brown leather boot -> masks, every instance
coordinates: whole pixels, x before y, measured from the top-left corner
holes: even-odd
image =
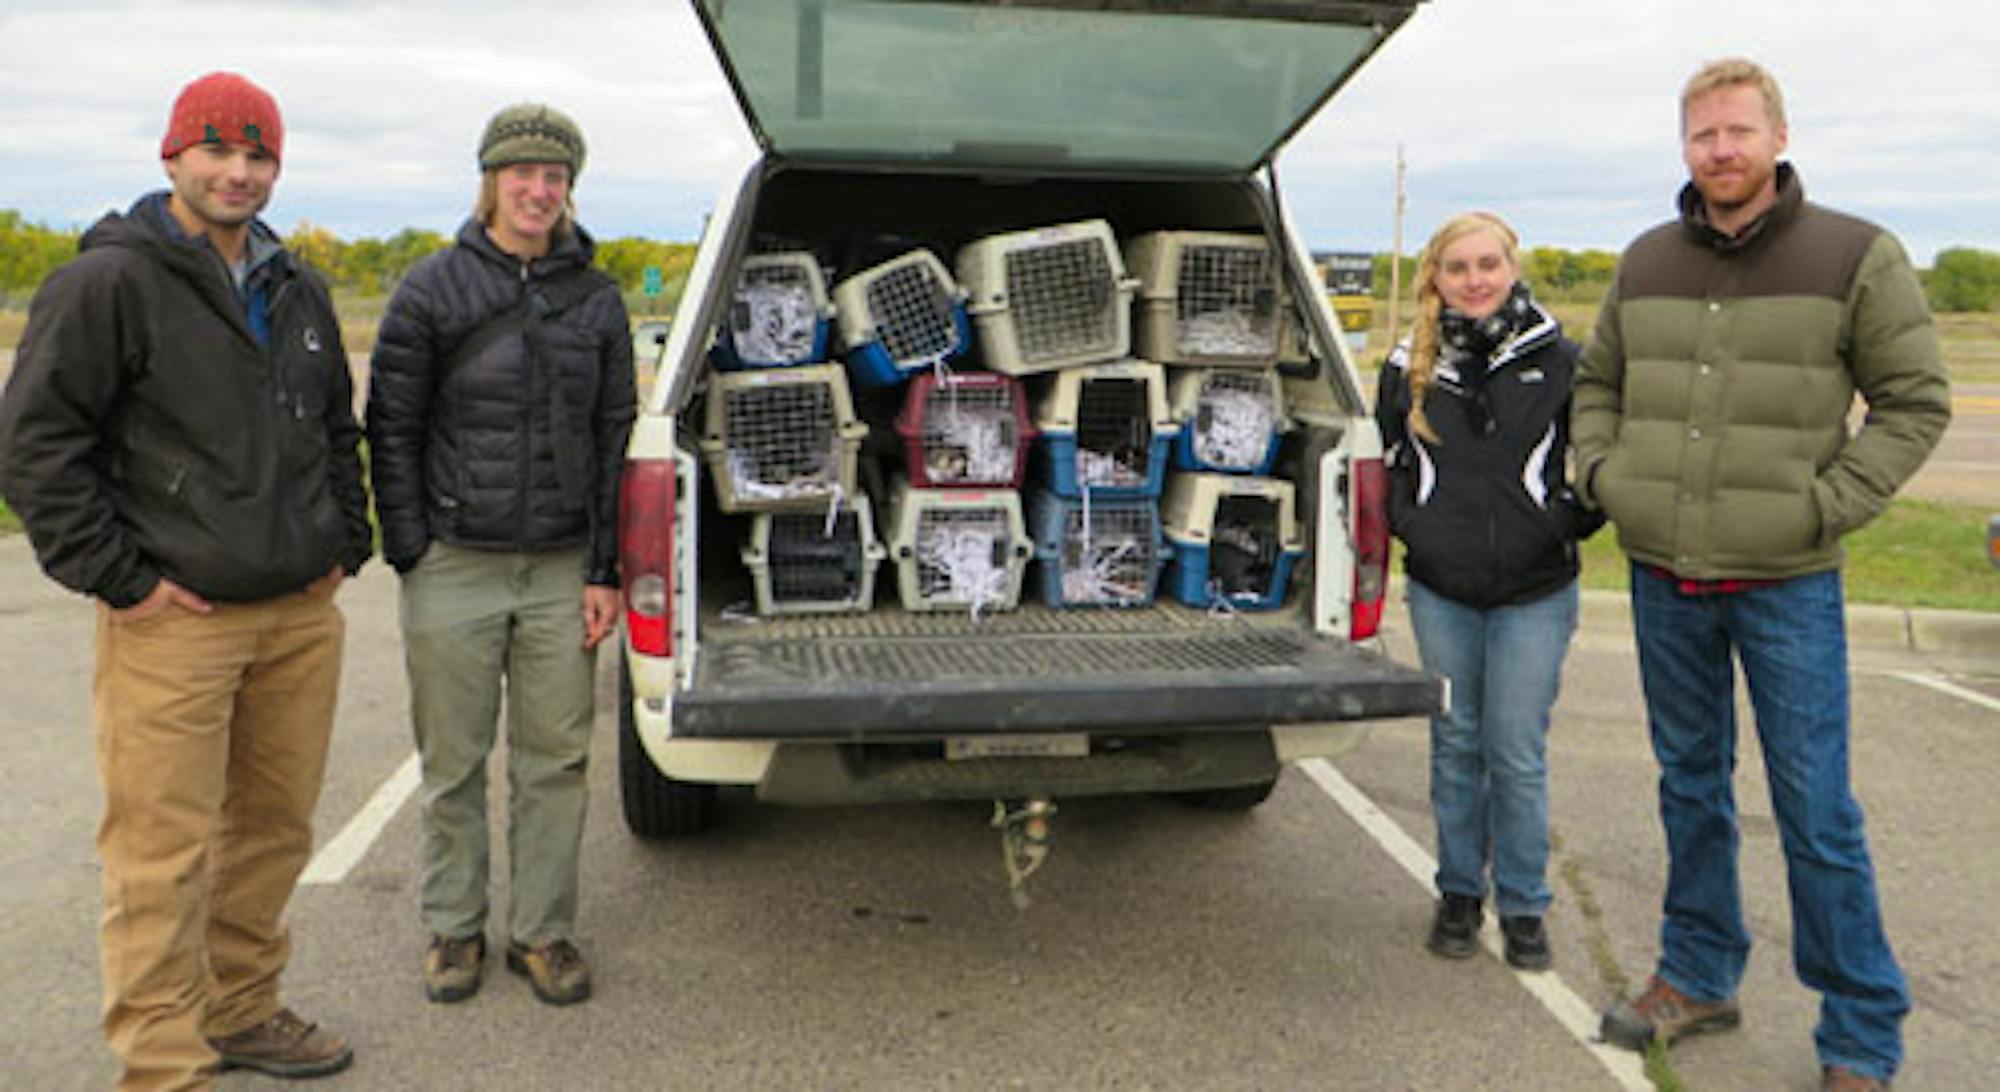
[[[353,1052],[343,1037],[301,1018],[286,1007],[264,1022],[230,1035],[207,1040],[219,1056],[221,1069],[249,1069],[283,1078],[317,1077],[337,1072],[352,1064]]]

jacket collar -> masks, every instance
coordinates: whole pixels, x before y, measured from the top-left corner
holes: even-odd
[[[1559,340],[1563,333],[1560,321],[1538,300],[1530,300],[1535,317],[1495,353],[1486,370],[1487,374],[1528,356]],[[1441,346],[1437,363],[1438,375],[1454,383],[1460,380],[1458,361],[1464,358]],[[1393,347],[1385,363],[1389,366],[1401,369],[1408,369],[1411,341],[1406,336]]]
[[[220,256],[203,236],[190,236],[169,211],[170,191],[158,190],[139,197],[122,217],[114,213],[103,218],[87,232],[81,246],[117,244],[147,248],[172,265],[186,272],[211,269],[222,272],[227,283],[227,271]],[[283,242],[265,222],[260,219],[252,220],[246,240],[247,284],[250,279],[277,275],[288,269]]]
[[[579,225],[572,223],[570,229],[554,241],[548,254],[529,260],[526,264],[529,277],[542,277],[567,268],[589,265],[594,257],[594,239]],[[484,224],[475,217],[470,217],[461,224],[455,238],[456,243],[513,273],[522,267],[522,261],[495,244],[487,233]]]
[[[1543,347],[1556,341],[1561,335],[1562,328],[1556,317],[1537,300],[1530,300],[1535,317],[1493,355],[1489,368],[1496,370],[1518,359],[1530,355]]]
[[[1684,229],[1696,244],[1726,255],[1748,250],[1764,238],[1778,233],[1796,218],[1804,203],[1803,183],[1790,162],[1779,162],[1776,167],[1777,201],[1736,235],[1729,235],[1715,228],[1709,221],[1705,201],[1692,182],[1685,183],[1677,197],[1677,204]]]

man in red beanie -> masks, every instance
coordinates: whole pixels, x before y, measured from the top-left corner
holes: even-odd
[[[57,581],[97,600],[94,734],[105,801],[98,837],[105,907],[100,929],[105,1035],[123,1063],[121,1089],[207,1089],[220,1068],[243,1067],[292,1078],[335,1072],[352,1061],[346,1041],[281,1006],[278,983],[290,950],[282,913],[312,847],[310,819],[321,786],[345,629],[333,591],[371,555],[371,536],[345,352],[327,291],[259,219],[279,171],[284,128],[272,96],[241,76],[217,72],[190,83],[175,102],[160,151],[171,186],[101,220],[83,236],[79,257],[50,276],[35,297],[0,408],[0,493],[23,520],[43,568]]]

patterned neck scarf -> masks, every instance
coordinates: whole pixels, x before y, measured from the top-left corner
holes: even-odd
[[[1464,357],[1469,357],[1475,371],[1482,371],[1492,356],[1537,316],[1531,293],[1525,281],[1517,280],[1510,289],[1507,297],[1493,314],[1477,320],[1448,307],[1440,312],[1438,332],[1439,341]]]

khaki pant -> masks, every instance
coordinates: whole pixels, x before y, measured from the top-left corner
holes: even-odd
[[[594,653],[583,648],[583,552],[580,548],[540,553],[490,552],[433,542],[417,566],[402,578],[400,605],[416,741],[422,763],[422,923],[428,933],[459,937],[483,932],[487,920],[489,864],[486,766],[495,743],[504,687],[508,731],[508,938],[530,944],[572,938],[576,916],[579,854],[587,801],[586,766],[594,708]]]
[[[123,621],[99,606],[94,691],[97,754],[106,802],[98,837],[104,898],[100,937],[106,1036],[123,1063],[122,1089],[206,1088],[215,1058],[205,1041],[259,1024],[279,1010],[279,980],[290,950],[282,913],[312,848],[311,817],[321,788],[340,667],[345,620],[329,598],[300,593],[252,604],[218,604],[212,614],[198,615],[173,606],[137,621]]]

